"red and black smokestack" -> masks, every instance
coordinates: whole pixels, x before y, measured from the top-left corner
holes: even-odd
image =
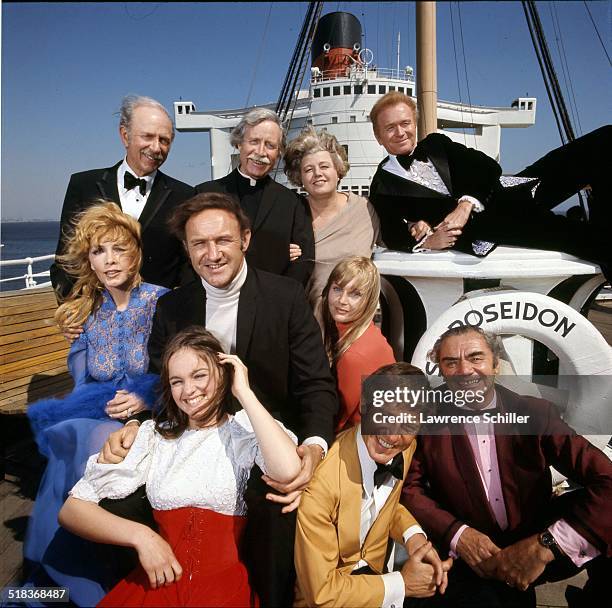
[[[361,46],[361,37],[362,31],[360,21],[353,15],[346,12],[334,12],[324,15],[319,21],[311,50],[312,66],[320,69],[327,78],[346,76],[346,68],[359,61],[358,56]]]

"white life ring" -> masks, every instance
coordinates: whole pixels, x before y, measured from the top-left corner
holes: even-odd
[[[430,375],[437,374],[437,367],[427,360],[427,354],[439,336],[449,328],[464,325],[474,325],[498,335],[516,334],[539,341],[558,356],[560,372],[567,375],[604,376],[598,384],[578,383],[569,397],[564,415],[566,422],[602,449],[609,438],[612,422],[612,349],[591,323],[571,307],[550,297],[536,293],[506,289],[501,290],[483,290],[467,294],[438,318],[422,336],[413,354],[412,363],[424,370]]]

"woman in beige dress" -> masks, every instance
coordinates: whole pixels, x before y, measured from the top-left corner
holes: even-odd
[[[291,183],[304,189],[308,195],[304,197],[312,218],[315,241],[315,267],[307,287],[307,294],[317,320],[323,328],[323,319],[321,311],[321,297],[328,278],[336,264],[345,258],[356,255],[370,257],[379,235],[379,221],[373,208],[366,199],[351,192],[338,192],[338,185],[349,169],[346,152],[334,136],[323,130],[317,133],[311,126],[289,143],[284,156],[285,172]],[[297,246],[291,245],[292,259],[302,254]]]

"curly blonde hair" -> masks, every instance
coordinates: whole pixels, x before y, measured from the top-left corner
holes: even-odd
[[[342,355],[368,328],[374,317],[378,303],[380,292],[380,276],[377,268],[370,258],[359,256],[355,256],[346,259],[337,264],[331,273],[322,294],[322,310],[324,325],[324,341],[326,352],[331,364],[335,364]],[[335,322],[329,310],[329,292],[333,283],[343,288],[356,277],[357,287],[363,294],[363,300],[361,313],[350,325],[347,331],[340,336]]]
[[[57,257],[57,264],[76,280],[68,299],[56,310],[55,319],[61,329],[72,325],[81,326],[89,316],[100,307],[103,286],[92,267],[89,258],[90,250],[104,240],[116,241],[127,247],[127,255],[131,256],[132,262],[129,271],[131,279],[130,290],[142,283],[139,272],[142,262],[141,239],[141,231],[139,222],[123,212],[117,204],[100,199],[76,216],[72,222],[64,253]]]
[[[312,126],[304,130],[288,144],[284,156],[284,171],[291,183],[302,188],[301,165],[304,156],[324,150],[330,154],[336,170],[340,179],[346,176],[350,168],[345,148],[338,142],[335,136],[330,134],[323,128],[318,134]]]

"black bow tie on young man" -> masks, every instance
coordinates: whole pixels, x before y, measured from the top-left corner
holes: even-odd
[[[378,463],[374,475],[374,483],[375,487],[380,487],[385,481],[390,474],[398,480],[403,478],[404,462],[402,451],[394,457],[390,463],[386,464],[382,464]]]
[[[146,180],[137,178],[127,171],[124,174],[124,189],[130,190],[138,186],[141,195],[144,196],[146,192]]]
[[[422,146],[417,145],[411,154],[397,155],[397,159],[400,164],[405,170],[409,170],[413,160],[418,160],[423,162],[427,162],[428,158],[426,153]]]

